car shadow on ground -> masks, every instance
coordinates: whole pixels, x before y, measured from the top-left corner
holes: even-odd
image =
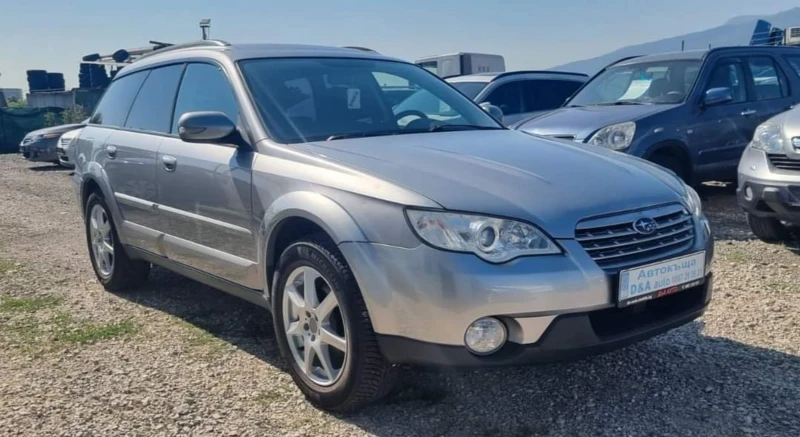
[[[29,171],[40,172],[45,172],[60,171],[67,172],[73,170],[56,164],[52,164],[50,165],[38,165],[33,167],[29,167]]]
[[[501,369],[460,371],[423,371],[405,368],[399,390],[379,403],[358,413],[337,416],[375,436],[406,435],[493,435],[516,436],[541,435],[618,435],[622,431],[636,435],[652,435],[653,430],[662,430],[662,434],[686,435],[688,429],[696,435],[741,435],[752,431],[759,435],[792,435],[800,421],[789,423],[784,419],[800,408],[800,390],[795,382],[800,378],[800,357],[723,339],[703,336],[703,324],[694,322],[667,334],[622,350],[573,362]],[[120,297],[173,315],[274,366],[286,370],[278,351],[268,311],[160,268],[154,268],[149,285],[132,293],[120,293]],[[757,412],[737,410],[741,403],[752,404],[755,399],[763,408]],[[798,400],[792,405],[786,405],[785,399]]]

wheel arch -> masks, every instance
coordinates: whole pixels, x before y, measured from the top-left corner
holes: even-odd
[[[645,155],[644,158],[650,161],[654,156],[667,154],[675,157],[685,166],[685,170],[688,172],[688,176],[692,176],[694,172],[694,161],[688,147],[685,142],[679,139],[666,139],[658,142],[651,146]]]
[[[276,264],[283,250],[292,242],[304,236],[323,233],[336,245],[346,242],[369,241],[364,233],[350,214],[340,205],[328,197],[314,192],[303,191],[289,193],[275,200],[265,212],[259,232],[260,238],[260,253],[263,258],[260,264],[266,287],[265,292],[270,293],[273,282]]]

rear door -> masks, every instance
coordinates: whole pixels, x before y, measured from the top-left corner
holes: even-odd
[[[116,194],[118,203],[123,204],[136,214],[136,219],[126,220],[123,226],[131,244],[141,247],[149,251],[163,255],[163,250],[158,244],[158,232],[163,231],[159,225],[158,211],[153,207],[158,203],[157,184],[157,169],[156,161],[159,148],[170,131],[173,104],[184,65],[178,64],[151,69],[135,99],[124,125],[125,130],[115,133],[111,138],[117,138],[120,145],[136,151],[136,155],[131,155],[125,162],[130,178],[128,182],[131,188]]]
[[[698,171],[709,177],[726,179],[735,175],[735,169],[742,152],[752,138],[753,132],[759,121],[758,112],[750,98],[745,65],[741,58],[722,58],[715,61],[710,73],[700,84],[703,88],[697,107],[697,115],[687,130],[692,143],[691,147],[697,151],[697,161]],[[729,103],[703,108],[702,99],[706,91],[713,88],[729,88],[734,99]]]
[[[220,144],[183,142],[177,135],[179,119],[184,113],[202,111],[217,111],[225,113],[234,122],[238,120],[239,106],[230,82],[224,71],[216,65],[205,63],[190,63],[186,67],[177,95],[169,136],[164,139],[158,154],[157,172],[160,228],[164,230],[164,247],[168,258],[251,288],[259,288],[260,283],[257,269],[256,240],[253,236],[251,194],[252,165],[255,155],[253,151]]]
[[[754,102],[754,108],[758,113],[758,119],[759,123],[763,122],[774,116],[791,108],[795,101],[790,94],[787,77],[773,57],[766,55],[758,56],[750,56],[746,58],[750,79],[749,84],[752,88],[752,94]]]
[[[126,223],[148,227],[153,221],[154,210],[146,207],[156,201],[155,174],[155,163],[158,141],[141,141],[137,134],[127,131],[124,127],[135,98],[150,71],[142,71],[119,78],[112,82],[95,111],[87,127],[82,135],[82,140],[92,143],[92,159],[102,166],[110,186],[111,194],[116,200],[122,220],[117,226],[120,237],[126,244],[143,245],[138,241],[132,241],[133,237],[128,231]]]

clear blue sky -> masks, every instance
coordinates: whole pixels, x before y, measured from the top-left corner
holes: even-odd
[[[390,55],[410,60],[426,55],[460,51],[490,52],[504,55],[509,69],[544,68],[567,62],[596,56],[623,46],[669,37],[721,25],[731,17],[743,15],[768,15],[798,6],[793,0],[671,0],[665,1],[623,0],[505,0],[500,7],[488,0],[342,0],[338,1],[304,0],[273,1],[261,0],[136,0],[119,2],[92,0],[46,0],[24,1],[5,0],[0,8],[0,87],[27,88],[25,70],[40,69],[65,73],[68,88],[77,86],[78,62],[83,55],[146,45],[149,39],[176,43],[200,38],[198,23],[201,18],[212,18],[212,36],[234,42],[286,42],[367,46]]]

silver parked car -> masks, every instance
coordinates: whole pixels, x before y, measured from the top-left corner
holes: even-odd
[[[746,212],[749,225],[754,234],[762,240],[769,242],[779,242],[787,237],[788,225],[800,225],[800,109],[794,109],[773,117],[756,128],[753,139],[745,150],[739,162],[737,196],[739,204]]]
[[[648,338],[700,317],[710,300],[713,242],[697,194],[671,173],[639,159],[594,147],[536,137],[507,129],[446,82],[413,64],[361,50],[292,45],[231,45],[217,40],[167,48],[139,60],[119,72],[75,144],[76,170],[73,177],[85,216],[87,245],[99,281],[110,291],[140,286],[146,279],[152,262],[272,310],[277,342],[295,382],[312,402],[330,410],[351,410],[389,393],[401,363],[449,366],[491,366],[559,360],[607,350]],[[413,83],[442,101],[432,112],[414,108],[393,112],[380,83]],[[449,111],[445,122],[436,111]]]
[[[74,166],[72,156],[70,152],[70,147],[74,141],[80,134],[82,126],[80,128],[71,130],[61,135],[58,141],[58,145],[56,147],[56,151],[59,163],[62,167],[69,168],[73,168]]]

